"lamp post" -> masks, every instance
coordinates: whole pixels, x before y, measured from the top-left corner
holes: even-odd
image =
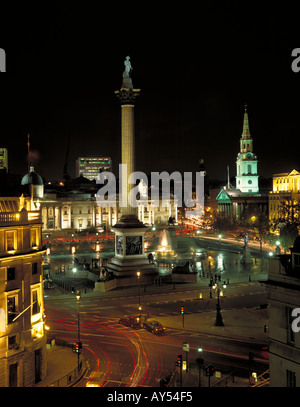
[[[199,358],[197,358],[197,361],[199,369],[199,387],[201,387],[201,367],[204,363],[204,362],[201,356],[202,356],[203,349],[202,346],[199,346],[197,350],[199,355]]]
[[[280,242],[278,239],[276,242],[276,247],[275,251],[276,255],[279,255],[281,250],[280,249]]]
[[[80,336],[80,319],[79,306],[79,302],[81,298],[80,290],[76,292],[77,307],[78,331],[78,354],[77,352],[78,358],[78,372],[80,369],[80,351],[81,347]]]
[[[140,271],[136,271],[138,272],[136,273],[138,278],[138,282],[139,296],[139,308],[137,309],[141,310],[140,297],[140,277],[141,273]]]
[[[221,290],[218,285],[218,283],[216,283],[213,287],[217,292],[217,296],[216,313],[216,319],[214,325],[217,326],[224,326],[224,325],[221,313],[220,298],[220,294]],[[223,284],[223,288],[225,289],[226,288],[226,284]]]

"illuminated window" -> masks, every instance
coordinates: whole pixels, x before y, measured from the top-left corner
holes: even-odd
[[[33,247],[37,246],[37,236],[38,230],[36,229],[32,229],[31,232],[31,247]]]
[[[17,312],[17,296],[15,295],[13,296],[11,296],[7,297],[7,322],[8,324],[13,322],[13,320],[16,316]]]
[[[32,315],[39,314],[40,312],[40,307],[39,300],[38,289],[34,289],[33,291],[32,289]]]
[[[6,250],[8,251],[15,250],[15,231],[8,231],[10,232],[6,232]]]

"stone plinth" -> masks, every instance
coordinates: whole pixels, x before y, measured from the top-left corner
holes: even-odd
[[[246,247],[243,247],[243,256],[241,260],[241,263],[244,264],[252,264],[253,262],[252,263],[252,258],[250,253],[250,249],[247,245]]]
[[[131,277],[137,278],[137,272],[141,271],[140,280],[141,284],[145,283],[145,277],[153,276],[153,278],[158,275],[158,271],[154,265],[155,264],[150,263],[144,251],[144,234],[147,227],[141,222],[138,219],[135,215],[127,215],[121,217],[120,221],[112,228],[115,234],[115,256],[111,259],[107,265],[109,271],[113,272],[114,276],[118,278]],[[136,278],[136,284],[139,282]]]

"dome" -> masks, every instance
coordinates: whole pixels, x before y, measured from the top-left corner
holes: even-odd
[[[34,171],[34,167],[32,166],[30,166],[30,172],[24,175],[21,182],[21,185],[25,185],[30,184],[35,185],[39,185],[43,186],[44,185],[43,182],[42,177]]]

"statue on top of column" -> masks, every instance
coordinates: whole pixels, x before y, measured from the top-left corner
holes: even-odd
[[[132,81],[130,77],[130,73],[132,70],[133,69],[130,61],[130,57],[128,55],[124,61],[125,69],[123,73],[123,82],[122,87],[125,88],[133,89],[133,86]]]

